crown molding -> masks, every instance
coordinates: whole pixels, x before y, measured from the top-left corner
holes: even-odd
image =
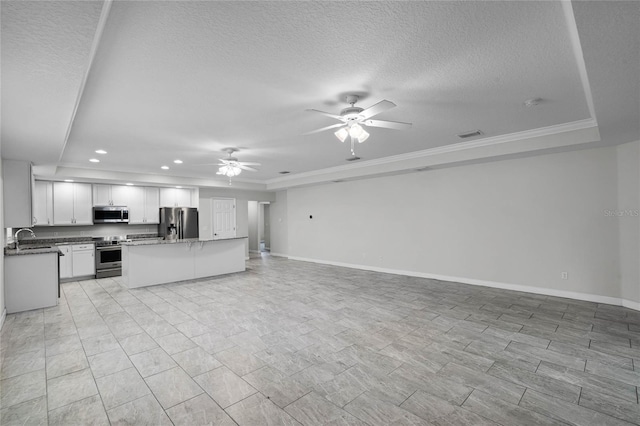
[[[557,145],[574,145],[593,142],[595,138],[599,139],[597,122],[592,118],[551,126],[464,142],[441,146],[433,148],[345,165],[328,168],[271,179],[265,182],[268,190],[282,189],[292,186],[298,186],[300,181],[324,177],[323,182],[338,178],[337,174],[350,173],[360,176],[375,174],[380,171],[372,169],[388,165],[398,165],[403,163],[407,166],[395,171],[411,169],[419,167],[415,162],[449,154],[464,153],[490,148],[501,148],[521,141],[537,141],[538,145],[532,144],[528,147],[520,147],[519,152],[524,152],[551,147],[547,139],[559,135],[568,135],[574,133],[578,136],[576,140],[563,141]],[[438,164],[452,163],[452,158]],[[477,158],[487,158],[487,155],[477,155]],[[503,154],[514,154],[513,150]],[[499,153],[491,156],[500,157]],[[466,161],[471,160],[467,156]]]

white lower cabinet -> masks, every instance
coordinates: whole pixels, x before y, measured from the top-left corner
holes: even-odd
[[[72,254],[70,245],[65,245],[63,246],[59,246],[58,248],[62,256],[60,256],[60,266],[59,275],[60,279],[67,279],[73,277],[73,269],[72,271],[73,263]]]
[[[73,273],[73,277],[77,277],[91,275],[95,275],[95,248],[94,244],[84,244],[80,245],[72,245],[72,252],[73,264],[72,269]]]
[[[94,244],[75,244],[73,245],[67,245],[59,246],[59,250],[63,255],[60,259],[60,279],[69,279],[79,277],[83,277],[95,275],[95,248]]]
[[[58,260],[58,253],[50,253],[4,256],[5,301],[6,305],[7,314],[55,306],[58,302],[58,280],[57,276]]]

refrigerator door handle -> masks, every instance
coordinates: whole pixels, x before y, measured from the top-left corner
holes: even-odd
[[[181,210],[179,211],[178,228],[178,237],[179,239],[183,239],[183,228],[182,230],[183,222],[183,211]]]

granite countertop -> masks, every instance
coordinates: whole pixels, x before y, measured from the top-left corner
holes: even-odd
[[[146,240],[130,241],[126,241],[121,243],[121,245],[132,246],[150,245],[167,244],[192,243],[190,244],[201,242],[207,242],[222,241],[242,239],[249,238],[247,237],[232,237],[234,238],[218,239],[206,239],[202,238],[182,239],[171,239],[167,240],[157,239]]]
[[[58,253],[59,251],[56,246],[42,246],[26,245],[26,246],[17,250],[15,249],[5,248],[4,252],[5,256],[28,255],[42,254],[51,253]]]

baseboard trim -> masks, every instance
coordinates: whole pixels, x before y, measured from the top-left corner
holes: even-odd
[[[0,330],[1,330],[4,324],[6,317],[6,308],[5,308],[2,313],[1,317],[0,318]]]
[[[292,256],[286,256],[291,260],[301,261],[370,271],[423,278],[474,285],[525,292],[537,294],[607,304],[621,306],[640,311],[640,303],[625,299],[599,295],[538,287],[482,280],[470,278],[449,276],[437,274],[419,272],[376,267],[372,266],[329,261],[316,259]]]
[[[621,299],[622,301],[622,306],[627,308],[635,310],[640,311],[640,302],[637,302],[626,299]]]
[[[287,254],[274,252],[270,252],[270,254],[271,256],[282,257],[288,258],[289,256]]]

